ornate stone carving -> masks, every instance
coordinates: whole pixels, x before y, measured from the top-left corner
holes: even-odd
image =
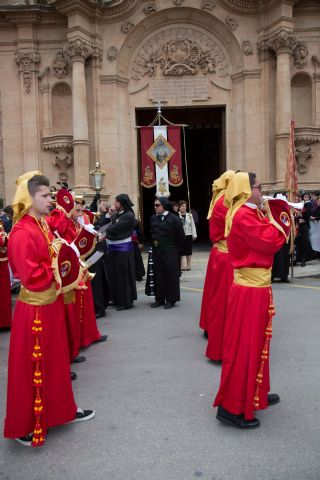
[[[285,30],[282,30],[278,33],[268,41],[268,45],[271,50],[277,55],[281,49],[287,49],[291,52],[292,47],[296,40],[294,36],[290,34]]]
[[[216,6],[216,2],[212,0],[202,0],[201,8],[205,10],[212,11]]]
[[[41,93],[48,93],[50,90],[49,79],[50,69],[51,71],[50,67],[46,67],[43,72],[40,73],[38,77],[39,83],[39,85]]]
[[[237,21],[234,17],[230,16],[227,16],[225,20],[225,24],[233,31],[235,31],[238,26],[238,22]]]
[[[259,62],[266,60],[270,57],[271,51],[269,44],[267,39],[262,39],[261,41],[257,42],[257,50],[258,58]]]
[[[134,26],[134,24],[129,21],[126,21],[122,23],[121,27],[121,31],[126,34],[130,32],[130,31]]]
[[[245,56],[246,54],[247,56],[253,54],[253,48],[251,42],[248,40],[244,40],[241,45],[241,48]]]
[[[294,59],[294,63],[297,67],[298,68],[303,68],[307,64],[308,56],[308,50],[306,42],[297,40],[293,45],[292,48],[292,52]]]
[[[40,56],[37,50],[30,51],[18,50],[16,53],[16,62],[19,66],[19,70],[22,74],[26,93],[30,93],[32,84],[32,72],[37,71],[37,66],[40,62]]]
[[[57,78],[61,79],[65,78],[68,74],[69,66],[68,60],[63,50],[62,50],[58,52],[57,52],[56,56],[52,63],[52,69],[54,74]]]
[[[304,175],[307,171],[307,161],[312,157],[313,151],[311,145],[306,142],[305,144],[300,144],[296,146],[296,159],[299,173]]]
[[[202,33],[192,29],[182,28],[170,29],[158,34],[149,41],[140,51],[134,60],[131,78],[138,80],[145,76],[150,77],[154,77],[162,73],[165,76],[176,76],[195,75],[201,72],[204,74],[215,73],[220,76],[224,76],[228,75],[228,63],[223,52],[214,40]]]
[[[67,171],[69,167],[73,164],[73,152],[72,135],[55,135],[48,137],[43,137],[42,142],[43,150],[52,152],[56,154],[53,161],[53,165],[59,169],[59,175],[58,173],[59,180],[64,182],[68,181],[68,175]]]
[[[64,45],[64,50],[70,58],[72,62],[76,61],[80,61],[84,62],[92,53],[93,51],[92,46],[82,40],[79,39],[68,43]]]
[[[109,61],[113,61],[117,58],[118,54],[118,49],[114,46],[112,46],[108,48],[107,53],[107,58]]]
[[[103,59],[103,55],[102,50],[98,45],[94,45],[92,48],[92,53],[91,58],[92,56],[92,61],[93,67],[96,67],[101,68]]]
[[[183,4],[184,0],[173,0],[173,4],[176,6],[181,6]]]
[[[144,14],[147,16],[157,11],[157,8],[155,4],[154,3],[150,3],[144,7],[143,10]]]

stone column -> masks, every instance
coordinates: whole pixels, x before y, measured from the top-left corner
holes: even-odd
[[[89,142],[88,125],[87,102],[85,68],[85,61],[92,53],[92,46],[81,40],[75,40],[65,45],[65,50],[72,62],[72,94],[73,116],[73,138],[74,160],[75,188],[79,191],[89,189]]]
[[[24,162],[25,171],[35,170],[39,170],[39,145],[37,105],[38,107],[38,88],[36,72],[38,71],[38,65],[40,62],[40,55],[36,49],[30,50],[20,49],[16,51],[16,62],[18,65],[21,78],[21,96],[22,118],[22,135]]]
[[[50,105],[50,87],[49,83],[48,78],[50,71],[50,67],[47,67],[39,76],[40,91],[42,95],[42,110],[43,122],[42,137],[48,137],[51,133],[51,128]]]
[[[315,98],[313,104],[314,102],[314,126],[316,127],[320,127],[320,73],[314,73],[313,77],[314,83],[314,94]]]
[[[276,160],[276,181],[280,184],[284,182],[286,167],[287,153],[291,119],[292,115],[291,110],[291,71],[290,64],[291,48],[294,42],[294,37],[284,30],[282,30],[269,43],[270,48],[276,53],[277,57],[276,84],[276,116],[275,121],[276,125],[275,134]]]

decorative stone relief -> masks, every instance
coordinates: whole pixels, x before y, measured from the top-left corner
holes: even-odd
[[[117,58],[118,54],[118,49],[114,46],[112,46],[108,48],[107,53],[107,58],[109,61],[113,61]]]
[[[298,170],[300,174],[305,174],[307,171],[308,166],[307,165],[307,161],[312,157],[313,151],[311,145],[306,142],[307,143],[297,145],[296,148],[296,158]]]
[[[183,4],[184,0],[173,0],[173,4],[176,6],[181,6]]]
[[[67,182],[68,180],[68,175],[67,171],[69,167],[73,164],[73,157],[72,153],[68,153],[67,151],[58,151],[60,152],[56,153],[55,158],[53,162],[53,165],[57,167],[59,170],[59,175],[58,173],[59,180],[63,182]]]
[[[68,43],[64,45],[64,50],[67,54],[70,57],[71,61],[80,61],[84,62],[92,53],[93,51],[92,46],[87,43],[79,39]]]
[[[308,56],[308,50],[306,42],[297,40],[293,45],[292,48],[292,52],[294,59],[294,63],[297,67],[298,68],[303,68],[307,64]]]
[[[19,66],[19,72],[21,72],[23,76],[23,80],[25,88],[25,93],[30,93],[32,84],[32,72],[37,71],[37,66],[40,62],[40,56],[37,50],[29,51],[29,52],[22,50],[18,50],[16,53],[16,62]]]
[[[204,10],[212,11],[216,6],[216,2],[212,0],[202,0],[201,8]]]
[[[211,73],[215,73],[219,76],[225,76],[229,74],[228,63],[223,52],[215,41],[201,32],[185,28],[178,28],[161,32],[151,39],[142,48],[137,55],[133,63],[131,78],[139,80],[145,76],[150,77],[155,77],[159,75],[179,77],[189,75],[196,75],[200,72],[205,75]]]
[[[295,42],[295,37],[284,30],[281,30],[280,32],[270,39],[269,38],[268,45],[269,47],[276,55],[280,49],[288,49],[291,51],[292,47]]]
[[[258,58],[259,62],[266,60],[269,58],[271,51],[267,39],[262,39],[261,41],[257,42],[257,50]]]
[[[227,16],[225,20],[225,24],[233,31],[235,31],[236,30],[238,26],[238,22],[237,21],[234,17],[231,16]]]
[[[242,42],[241,47],[242,50],[245,56],[246,54],[247,56],[253,54],[253,48],[251,42],[248,40],[246,40]]]
[[[50,69],[51,71],[50,67],[46,67],[43,72],[40,73],[38,77],[39,83],[39,85],[41,93],[48,93],[50,90],[49,79]]]
[[[154,3],[150,3],[144,7],[143,10],[144,14],[147,16],[157,11],[157,8],[155,4]]]
[[[95,45],[92,48],[92,53],[91,58],[92,56],[92,61],[93,67],[96,67],[101,68],[103,59],[102,49],[99,46]]]
[[[129,21],[126,21],[122,23],[121,27],[121,31],[126,34],[130,32],[130,31],[134,26],[134,24]]]
[[[61,51],[57,52],[56,56],[52,63],[52,69],[54,74],[57,78],[61,79],[65,78],[68,74],[69,68],[69,64],[66,55],[62,49]]]

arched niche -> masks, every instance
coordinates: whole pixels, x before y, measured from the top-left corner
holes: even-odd
[[[296,127],[308,126],[312,126],[312,82],[310,77],[307,73],[299,72],[292,77],[291,84],[292,112],[296,125]]]
[[[58,134],[71,135],[73,130],[72,123],[72,94],[70,86],[65,82],[57,82],[53,87],[51,93],[51,100],[52,122],[52,134]]]

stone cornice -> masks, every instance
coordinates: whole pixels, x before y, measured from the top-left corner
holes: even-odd
[[[306,143],[310,144],[313,143],[320,142],[320,128],[318,127],[296,127],[294,132],[295,136],[295,141],[297,144],[302,143]]]
[[[231,76],[232,81],[236,83],[238,83],[246,79],[260,78],[261,76],[262,70],[260,69],[255,69],[251,70],[243,70],[232,75]]]
[[[108,6],[101,0],[49,0],[50,5],[54,6],[59,11],[65,15],[69,16],[75,13],[80,13],[87,16],[101,18],[105,17],[110,18],[119,17],[123,15],[127,16],[135,7],[137,3],[137,0],[124,0],[120,3],[114,5]]]
[[[58,152],[61,151],[72,151],[73,149],[73,136],[71,135],[50,135],[52,136],[44,137],[42,139],[42,144],[43,150],[48,151]]]
[[[121,77],[117,75],[100,75],[100,83],[103,84],[114,84],[122,87],[126,87],[128,85],[129,81],[127,78]]]

